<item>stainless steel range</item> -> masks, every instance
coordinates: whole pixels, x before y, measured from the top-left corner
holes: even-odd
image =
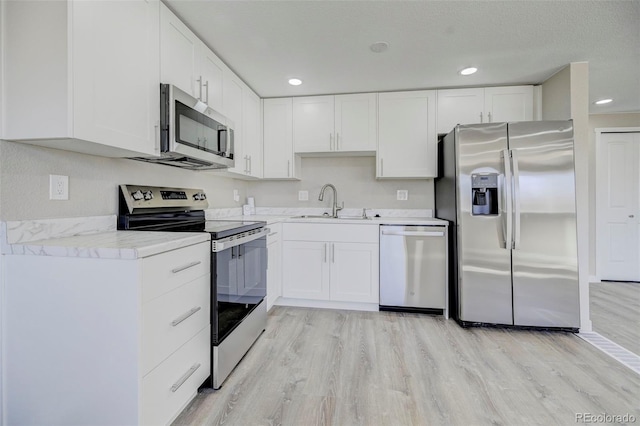
[[[217,390],[263,331],[266,325],[266,275],[267,259],[266,236],[269,232],[265,222],[253,221],[206,220],[204,211],[208,206],[206,195],[201,189],[171,188],[132,185],[120,185],[118,229],[129,230],[188,232],[207,232],[211,234],[211,314],[212,336],[212,376],[209,384]]]

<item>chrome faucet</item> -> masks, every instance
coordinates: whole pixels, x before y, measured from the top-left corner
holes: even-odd
[[[332,217],[336,218],[338,217],[337,213],[344,208],[344,202],[342,202],[342,206],[338,208],[337,201],[337,191],[334,185],[330,184],[325,184],[322,188],[318,199],[319,201],[323,201],[324,193],[326,188],[329,187],[333,190],[333,200],[332,213]]]

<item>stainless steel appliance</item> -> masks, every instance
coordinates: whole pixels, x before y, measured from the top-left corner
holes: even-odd
[[[443,313],[448,319],[447,288],[447,226],[438,226],[381,225],[380,233],[380,310],[391,310],[418,311],[436,313]]]
[[[220,169],[234,166],[234,123],[209,107],[201,101],[172,85],[160,84],[160,157],[136,157],[132,159],[163,164],[195,170]]]
[[[267,260],[266,235],[270,232],[264,221],[253,221],[205,220],[204,210],[209,206],[203,190],[129,185],[121,185],[118,222],[118,229],[126,230],[207,232],[211,234],[211,289],[212,375],[208,384],[217,390],[263,331],[266,325],[266,282]]]
[[[529,122],[459,125],[439,142],[440,176],[435,182],[436,204],[436,217],[450,221],[451,289],[453,293],[455,316],[462,325],[471,325],[479,323],[575,330],[579,327],[579,299],[573,142],[572,121],[537,121]]]

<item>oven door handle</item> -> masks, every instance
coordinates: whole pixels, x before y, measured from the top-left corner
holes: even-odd
[[[271,228],[263,227],[259,231],[243,237],[237,238],[233,236],[219,240],[212,240],[212,252],[218,252],[234,247],[247,243],[266,236],[271,232]]]

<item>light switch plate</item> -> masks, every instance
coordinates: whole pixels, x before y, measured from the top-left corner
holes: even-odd
[[[404,201],[408,200],[408,190],[397,190],[397,200]]]
[[[50,175],[50,200],[69,200],[69,177],[61,175]]]
[[[233,199],[236,203],[237,202],[240,200],[239,194],[239,191],[236,189],[234,189],[233,192]]]
[[[302,191],[298,191],[298,200],[301,201],[308,201],[309,194],[308,191],[304,190],[300,190]]]

